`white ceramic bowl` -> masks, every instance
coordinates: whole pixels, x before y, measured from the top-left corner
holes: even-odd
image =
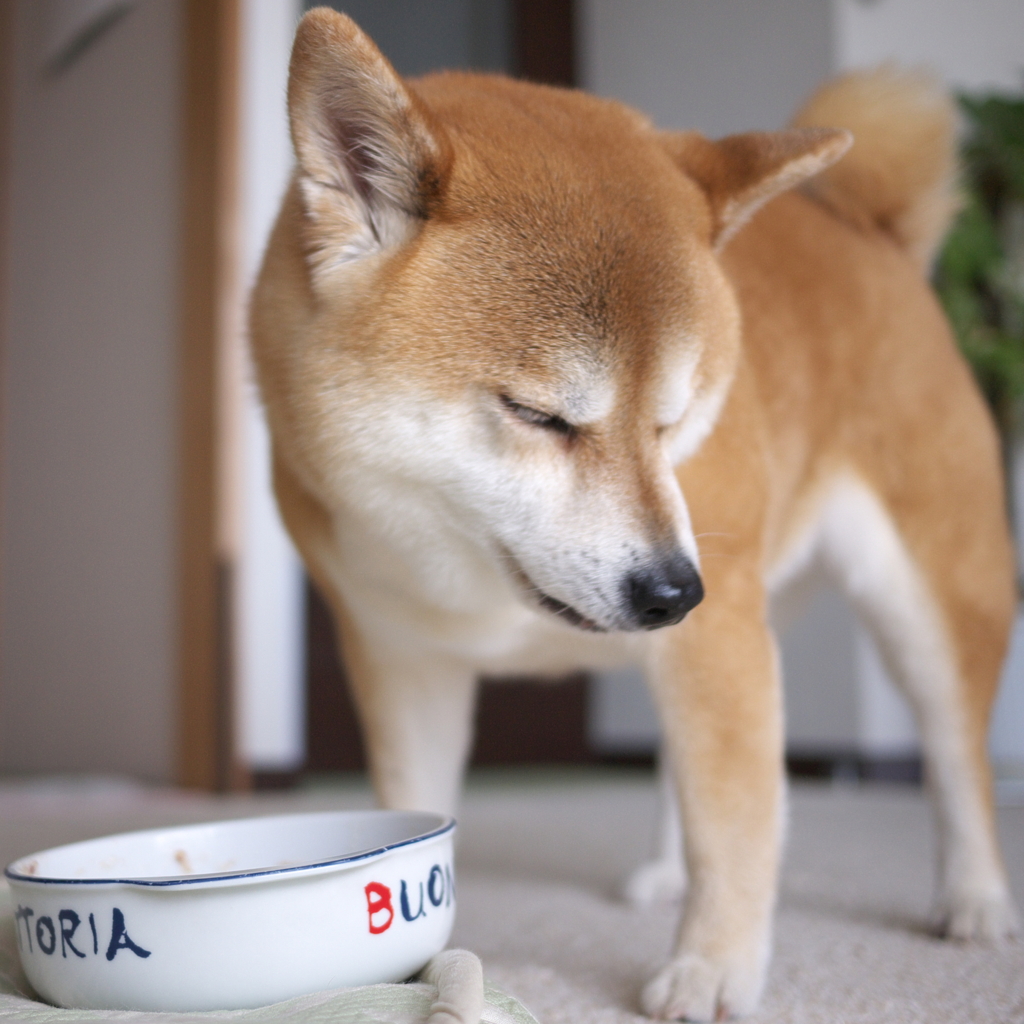
[[[15,910],[21,960],[31,985],[47,1000],[65,1007],[183,1011],[254,1007],[320,989],[402,980],[419,971],[448,941],[455,913],[452,854],[454,820],[427,812],[357,811],[276,816],[129,833],[56,848],[18,860],[5,869]]]

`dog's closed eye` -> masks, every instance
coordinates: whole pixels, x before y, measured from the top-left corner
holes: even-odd
[[[576,436],[578,429],[560,416],[549,414],[517,402],[504,393],[499,396],[502,404],[507,410],[523,422],[561,435],[570,439]]]

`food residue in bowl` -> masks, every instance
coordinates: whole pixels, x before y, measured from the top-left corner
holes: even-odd
[[[185,874],[189,874],[193,873],[193,868],[187,852],[183,849],[179,849],[174,852],[174,859]]]

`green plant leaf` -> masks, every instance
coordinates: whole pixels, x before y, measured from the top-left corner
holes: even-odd
[[[935,286],[962,351],[969,362],[999,422],[1008,427],[1008,410],[1024,398],[1024,307],[1003,245],[1013,205],[1024,202],[1024,96],[962,96],[958,98],[969,128],[961,150],[964,204],[950,231],[936,265]]]

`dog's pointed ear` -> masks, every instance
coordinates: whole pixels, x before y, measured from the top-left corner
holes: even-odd
[[[328,8],[316,8],[305,15],[298,27],[291,56],[288,97],[291,136],[298,165],[298,178],[308,222],[307,250],[313,268],[318,271],[396,246],[406,239],[439,199],[451,151],[438,125],[369,38],[349,18]]]
[[[776,195],[801,183],[838,160],[852,144],[852,135],[844,129],[815,128],[738,134],[713,142],[697,132],[663,133],[662,143],[676,164],[703,189],[708,199],[713,217],[712,244],[719,251],[760,207]]]

